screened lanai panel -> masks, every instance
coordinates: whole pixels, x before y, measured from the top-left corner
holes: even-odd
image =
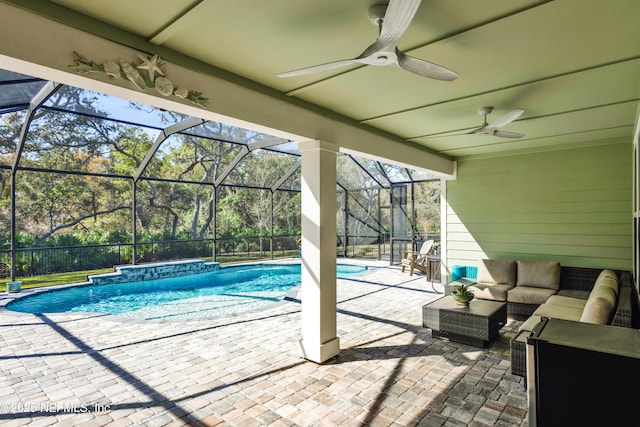
[[[410,176],[413,181],[421,181],[432,180],[439,181],[438,177],[425,171],[419,170],[409,169],[408,171]]]
[[[428,182],[420,182],[414,183],[414,197],[415,227],[418,240],[424,240],[433,239],[439,248],[440,236],[440,186],[439,181],[432,181]]]
[[[301,230],[301,213],[300,211],[301,197],[300,193],[287,191],[275,191],[273,194],[273,229],[274,235],[288,236],[299,235]]]
[[[297,143],[270,135],[217,122],[206,122],[202,124],[188,129],[182,133],[189,135],[197,136],[250,146],[253,144],[268,145],[269,149],[280,152],[299,155],[300,154],[297,147]]]
[[[131,201],[132,189],[130,180],[46,172],[18,171],[16,175],[16,224],[20,233],[18,241],[19,247],[36,246],[56,244],[61,245],[130,242]]]
[[[224,260],[230,260],[240,255],[245,259],[260,259],[268,256],[270,248],[271,212],[271,191],[266,189],[247,188],[231,186],[224,186],[219,189],[216,222],[217,227],[216,252]]]
[[[16,144],[20,137],[22,126],[27,115],[26,111],[19,111],[0,115],[0,165],[11,165],[16,148]]]
[[[16,242],[17,246],[16,267],[18,276],[44,274],[67,271],[92,270],[129,262],[131,238],[131,185],[129,180],[46,172],[18,171],[16,175]]]
[[[381,210],[379,196],[380,188],[371,188],[362,190],[338,191],[337,196],[337,205],[336,228],[338,240],[337,249],[338,255],[372,258],[378,258],[384,255],[387,230],[381,220]]]
[[[10,171],[6,169],[0,169],[0,250],[5,249],[9,249],[10,245],[11,221],[11,181]]]
[[[389,178],[392,183],[397,183],[410,182],[411,179],[406,168],[395,165],[384,163],[378,162],[378,167],[384,171],[384,175]]]
[[[0,254],[0,278],[4,279],[10,277],[11,254],[10,251],[11,245],[10,241],[11,231],[11,216],[10,183],[10,171],[6,169],[0,169]]]
[[[67,112],[99,117],[125,123],[138,125],[149,129],[148,133],[156,133],[150,131],[151,129],[160,130],[184,120],[189,116],[175,112],[169,111],[92,91],[63,85],[43,106],[54,109],[62,109]]]
[[[348,235],[367,240],[376,239],[383,230],[379,218],[379,211],[378,188],[364,190],[352,191],[348,191],[347,203],[348,215],[347,219],[348,223]]]
[[[357,190],[365,188],[379,187],[381,182],[378,175],[375,173],[369,173],[369,163],[361,163],[360,161],[366,159],[358,159],[352,156],[339,154],[336,159],[336,164],[337,180],[340,185],[350,190]]]
[[[151,136],[139,127],[109,121],[98,118],[82,116],[54,110],[43,109],[38,112],[32,122],[26,139],[19,166],[74,172],[82,172],[102,174],[132,175],[152,143]]]
[[[285,153],[301,156],[301,153],[298,148],[298,143],[294,141],[289,141],[287,140],[281,144],[270,146],[269,149],[272,150]]]
[[[276,152],[264,149],[259,149],[250,152],[237,164],[229,175],[223,182],[227,185],[238,185],[263,188],[270,188],[284,176],[297,164],[299,157],[293,155]]]
[[[213,204],[214,188],[210,185],[148,180],[144,179],[137,183],[136,233],[138,238],[136,257],[137,262],[154,262],[190,258],[211,257],[213,249],[213,221],[215,209]]]
[[[282,190],[289,190],[297,192],[301,191],[301,169],[299,166],[278,188]]]
[[[281,191],[275,191],[273,194],[273,242],[274,256],[279,257],[293,257],[298,256],[298,252],[301,232],[301,214],[300,210],[301,204],[301,196],[299,192]]]
[[[357,156],[349,155],[351,156],[346,156],[362,171],[358,172],[363,174],[363,179],[367,179],[365,186],[359,186],[354,185],[350,188],[356,189],[372,187],[387,187],[390,185],[390,181],[383,172],[377,161]]]
[[[271,191],[266,189],[247,188],[231,186],[225,186],[219,189],[219,193],[217,205],[217,229],[219,237],[259,236],[269,234],[271,221]]]
[[[243,149],[241,145],[190,135],[174,134],[164,140],[142,174],[146,177],[210,183],[215,182],[233,160]]]
[[[340,247],[344,245],[346,232],[345,228],[346,200],[345,196],[346,192],[341,189],[337,189],[336,194],[336,232],[338,239],[337,246]]]
[[[137,183],[136,199],[137,203],[137,234],[139,242],[211,238],[213,232],[212,228],[214,211],[212,202],[214,195],[214,188],[210,185],[143,179]]]
[[[46,83],[45,81],[21,74],[5,70],[0,70],[0,114],[7,112],[14,111],[18,109],[24,109],[29,107],[30,102]]]
[[[98,102],[98,98],[92,98],[95,93],[69,88],[64,91],[56,93],[47,103],[48,107],[38,109],[30,125],[19,166],[65,171],[103,174],[132,175],[148,150],[152,143],[153,135],[148,133],[148,129],[104,119],[99,116],[101,107]],[[67,111],[74,108],[83,110],[85,115]],[[94,115],[85,113],[90,110],[97,113]]]

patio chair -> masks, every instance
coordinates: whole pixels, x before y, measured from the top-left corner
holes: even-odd
[[[402,270],[400,271],[404,272],[406,267],[409,267],[410,276],[412,276],[414,269],[418,269],[428,275],[428,258],[427,256],[431,250],[434,244],[434,240],[426,240],[423,244],[418,252],[412,251],[405,251],[401,260]]]

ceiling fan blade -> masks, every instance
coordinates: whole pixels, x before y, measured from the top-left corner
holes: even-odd
[[[420,6],[421,0],[391,0],[388,4],[382,23],[379,37],[386,41],[397,41],[407,29]]]
[[[406,30],[415,15],[422,0],[391,0],[386,7],[385,15],[380,22],[380,33],[376,41],[367,47],[357,58],[370,65],[397,65],[397,61],[394,54],[398,40]]]
[[[358,58],[355,59],[341,60],[313,66],[277,74],[277,77],[283,78],[309,74],[317,72],[329,70],[346,66],[355,63],[360,62]]]
[[[490,132],[485,125],[483,127],[475,129],[468,133],[468,134],[473,135],[490,135]]]
[[[493,128],[498,128],[510,123],[516,119],[525,111],[521,109],[515,109],[492,122],[489,126]]]
[[[504,138],[520,138],[524,136],[523,134],[511,132],[496,130],[492,135]]]
[[[421,0],[390,0],[384,11],[384,17],[381,16],[381,9],[385,5],[375,5],[370,8],[370,20],[380,26],[380,33],[375,42],[370,45],[358,56],[352,59],[332,62],[277,74],[277,77],[289,77],[303,75],[337,68],[356,63],[379,66],[397,65],[403,69],[427,78],[449,81],[454,80],[460,76],[453,71],[439,65],[407,55],[397,49],[397,41],[407,29],[421,4]]]
[[[459,74],[442,66],[420,59],[408,55],[396,49],[396,53],[398,60],[398,65],[402,68],[406,70],[425,77],[447,81],[452,81],[458,78]]]

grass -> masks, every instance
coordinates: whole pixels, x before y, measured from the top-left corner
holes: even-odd
[[[51,274],[17,278],[16,280],[22,283],[21,288],[25,289],[57,285],[73,283],[85,282],[88,275],[113,272],[113,269],[105,269],[93,270],[74,272],[70,272]],[[6,290],[6,285],[2,287]]]

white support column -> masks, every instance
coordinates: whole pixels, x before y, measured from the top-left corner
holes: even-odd
[[[302,338],[299,343],[302,357],[320,364],[338,354],[340,350],[339,338],[337,337],[336,252],[336,154],[339,148],[332,144],[320,141],[311,141],[299,144],[299,149],[302,154],[301,176],[302,180],[301,199],[302,235],[302,281],[301,288],[302,310]]]
[[[440,181],[440,191],[441,221],[440,246],[441,261],[440,272],[441,276],[440,281],[441,285],[450,282],[450,268],[448,262],[447,250],[448,232],[448,219],[447,184],[448,180],[442,179]]]

